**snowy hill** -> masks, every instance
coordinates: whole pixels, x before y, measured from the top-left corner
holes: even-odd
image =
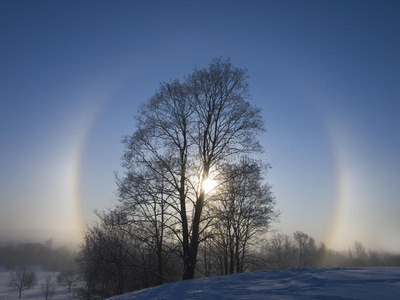
[[[400,267],[381,267],[377,268],[325,268],[297,269],[278,271],[247,273],[224,276],[213,277],[169,283],[164,285],[110,298],[114,300],[143,299],[269,299],[380,299],[400,299]]]

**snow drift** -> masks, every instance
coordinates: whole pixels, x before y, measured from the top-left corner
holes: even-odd
[[[177,282],[109,298],[115,300],[142,299],[381,299],[400,299],[400,267],[372,267],[370,268],[319,268],[280,270],[264,272],[245,273],[226,276],[211,277]]]

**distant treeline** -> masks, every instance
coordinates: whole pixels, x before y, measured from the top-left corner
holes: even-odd
[[[262,245],[261,249],[255,252],[253,258],[252,271],[262,271],[276,269],[303,268],[310,267],[368,267],[391,266],[400,266],[400,254],[393,253],[368,249],[359,241],[355,241],[353,245],[346,251],[339,251],[327,248],[324,243],[316,244],[314,238],[302,232],[298,231],[291,236],[284,234],[276,234],[267,239]]]
[[[41,243],[23,243],[12,245],[0,246],[0,265],[8,269],[23,266],[36,266],[51,271],[57,271],[62,270],[67,266],[73,264],[75,260],[75,252],[69,249],[65,246],[55,248],[52,244],[52,240],[50,239],[43,244]]]

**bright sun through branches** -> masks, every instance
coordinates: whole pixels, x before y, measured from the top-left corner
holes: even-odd
[[[203,182],[203,188],[206,194],[210,192],[215,188],[217,184],[216,181],[209,178],[207,179]]]

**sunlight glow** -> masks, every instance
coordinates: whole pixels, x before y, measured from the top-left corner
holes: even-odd
[[[203,182],[203,188],[206,194],[207,194],[213,190],[216,186],[217,185],[216,181],[209,178],[207,179]]]

